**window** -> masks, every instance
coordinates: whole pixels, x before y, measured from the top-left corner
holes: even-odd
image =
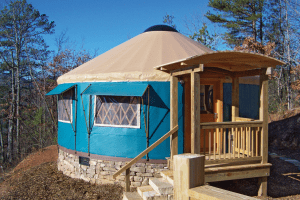
[[[201,114],[210,114],[214,113],[213,108],[213,85],[201,85],[200,88],[200,106]]]
[[[103,126],[118,127],[140,128],[140,97],[124,96],[96,96],[95,103],[95,125]]]
[[[71,123],[72,121],[72,105],[73,93],[73,89],[69,89],[69,90],[63,93],[58,95],[58,120],[62,122],[66,122]]]

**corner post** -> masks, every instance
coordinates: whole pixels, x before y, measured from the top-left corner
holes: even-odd
[[[194,154],[182,154],[174,156],[174,199],[179,200],[189,200],[188,190],[192,188],[200,186],[205,184],[204,168],[205,164],[205,157],[204,155]]]
[[[240,116],[239,115],[239,77],[233,77],[232,80],[232,121],[236,121],[236,117]]]
[[[260,163],[264,164],[268,162],[268,77],[266,74],[266,69],[262,69],[260,75],[260,107],[259,118],[262,122],[263,121],[261,133],[261,150],[262,162]],[[259,187],[258,196],[266,196],[267,194],[267,177],[261,177],[263,178],[259,178]]]
[[[191,153],[194,154],[200,154],[200,73],[194,72],[194,70],[191,74]]]
[[[171,77],[170,84],[170,126],[171,131],[175,126],[179,125],[178,124],[178,78],[172,75]],[[171,164],[168,165],[169,169],[170,169],[174,168],[172,166],[173,156],[178,154],[178,130],[177,132],[172,135],[171,135],[170,139],[171,143],[171,151],[170,156]]]

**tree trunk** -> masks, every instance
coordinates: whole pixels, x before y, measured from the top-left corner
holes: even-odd
[[[19,140],[20,132],[20,72],[19,70],[20,66],[18,66],[16,70],[16,86],[17,90],[16,99],[16,130],[16,154],[17,158],[19,156],[20,148]]]
[[[0,159],[3,163],[4,159],[4,155],[3,144],[3,135],[2,137],[3,133],[2,125],[2,121],[1,119],[0,126],[0,136],[1,148],[1,152]]]
[[[291,72],[290,74],[291,66],[291,62],[290,49],[290,45],[289,28],[289,22],[288,13],[287,2],[285,2],[286,20],[286,50],[288,63],[287,68],[287,97],[288,109],[289,111],[292,107],[291,102]]]
[[[7,158],[10,163],[12,162],[13,158],[13,137],[14,127],[15,109],[15,87],[14,80],[15,82],[14,73],[14,69],[12,66],[11,72],[12,76],[11,85],[11,96],[12,96],[10,112],[9,117],[8,134],[7,141],[8,139],[7,154]]]

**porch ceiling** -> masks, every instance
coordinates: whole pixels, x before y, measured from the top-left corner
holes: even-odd
[[[205,67],[210,67],[219,68],[233,72],[246,71],[250,70],[271,67],[276,67],[277,65],[281,65],[285,64],[284,62],[271,57],[260,54],[242,52],[232,51],[220,51],[218,52],[208,53],[191,57],[162,65],[155,67],[155,69],[164,71],[169,73],[174,70],[178,70],[195,65],[204,64]]]

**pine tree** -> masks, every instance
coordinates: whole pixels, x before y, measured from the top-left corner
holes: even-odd
[[[252,36],[255,41],[263,42],[263,6],[264,0],[209,0],[208,6],[212,8],[216,13],[209,11],[207,12],[206,16],[211,22],[221,24],[221,26],[227,29],[227,31],[224,38],[227,42],[229,46],[233,47],[241,45],[243,40],[247,37]]]
[[[44,14],[40,14],[39,11],[35,10],[32,5],[27,3],[26,0],[16,0],[11,2],[1,10],[0,17],[0,60],[5,66],[7,71],[9,71],[11,75],[11,97],[8,134],[8,150],[7,156],[10,163],[13,159],[13,135],[16,134],[16,153],[19,149],[20,119],[21,85],[20,81],[23,73],[27,72],[29,62],[34,65],[39,64],[40,60],[46,53],[46,45],[42,37],[43,34],[48,34],[53,33],[54,22],[48,22],[48,17]]]

